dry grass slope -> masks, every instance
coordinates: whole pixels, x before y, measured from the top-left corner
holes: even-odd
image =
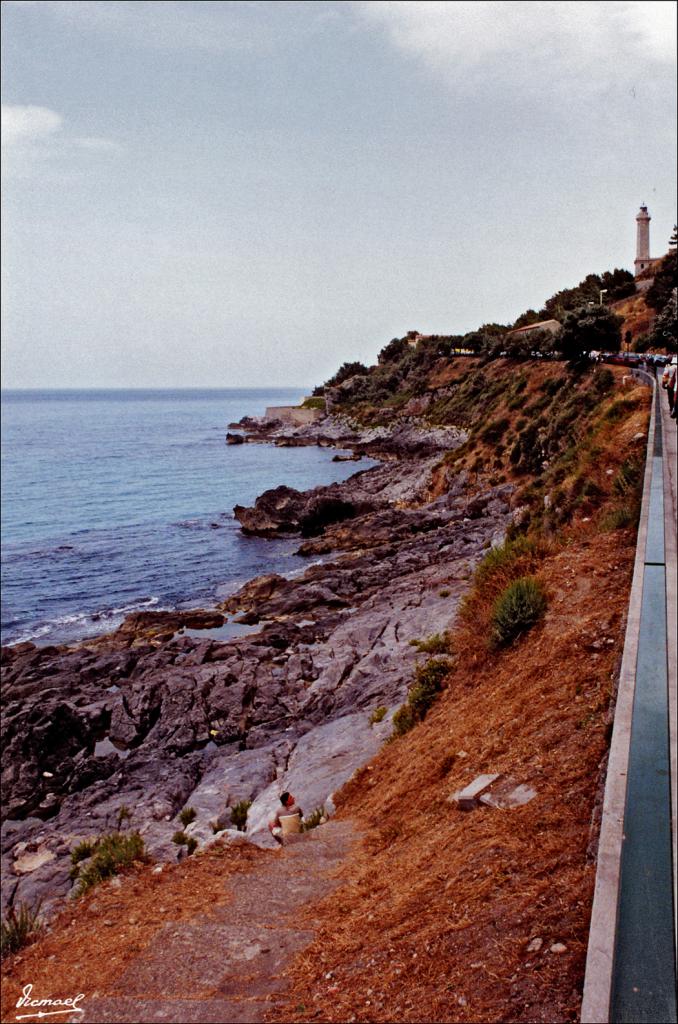
[[[637,388],[627,396],[623,421],[608,412],[619,399],[611,394],[594,410],[576,457],[560,486],[586,473],[597,482],[592,497],[570,507],[567,520],[554,532],[552,520],[541,520],[532,544],[518,544],[514,559],[480,573],[451,639],[457,662],[442,695],[424,721],[384,750],[347,785],[340,796],[340,814],[353,816],[371,834],[360,853],[346,866],[344,887],[313,914],[323,922],[317,941],[295,964],[286,1014],[279,1021],[572,1021],[578,1017],[594,876],[599,809],[634,554],[634,528],[601,530],[601,524],[617,504],[619,468],[640,456],[649,396]],[[507,582],[523,574],[537,574],[550,599],[545,619],[505,652],[488,653],[486,636],[493,600]],[[483,772],[501,772],[533,787],[538,796],[524,807],[461,812],[446,798]]]

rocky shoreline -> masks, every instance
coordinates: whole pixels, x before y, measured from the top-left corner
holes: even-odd
[[[79,840],[114,828],[123,805],[154,857],[174,860],[178,813],[189,804],[197,815],[185,831],[203,845],[218,837],[234,843],[245,838],[231,826],[230,809],[241,800],[251,800],[246,836],[263,846],[271,841],[265,825],[282,787],[294,791],[306,813],[322,805],[332,810],[331,794],[378,750],[391,731],[390,716],[403,700],[420,654],[411,642],[447,628],[482,550],[500,539],[512,517],[510,484],[477,493],[465,476],[437,470],[443,453],[462,444],[466,435],[455,428],[428,429],[413,419],[365,430],[330,415],[315,424],[295,429],[252,419],[236,425],[247,442],[322,444],[381,459],[381,464],[339,483],[302,492],[284,486],[262,494],[252,507],[233,510],[245,532],[268,537],[298,534],[301,554],[316,558],[302,576],[291,580],[274,574],[253,579],[213,611],[134,613],[113,633],[69,647],[36,647],[29,643],[3,649],[3,907],[42,900],[46,909],[71,890],[69,852]],[[255,628],[248,635],[224,641],[179,632],[221,626],[226,617]],[[370,724],[370,713],[379,705],[389,709],[381,723]]]

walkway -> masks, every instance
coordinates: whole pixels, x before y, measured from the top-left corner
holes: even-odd
[[[648,447],[643,502],[622,667],[608,769],[582,1013],[583,1024],[610,1022],[676,1022],[675,906],[676,902],[676,519],[676,423],[669,418],[665,394],[658,388],[655,395]]]
[[[209,918],[182,925],[168,924],[117,980],[113,997],[86,999],[85,1014],[72,1018],[86,1024],[134,1022],[181,1021],[190,1024],[260,1024],[272,1010],[285,985],[281,975],[293,956],[312,942],[312,927],[301,919],[300,911],[332,891],[339,884],[334,876],[355,837],[350,822],[329,822],[282,850],[273,863],[269,858],[248,874],[236,877],[238,886],[233,898],[216,907]]]

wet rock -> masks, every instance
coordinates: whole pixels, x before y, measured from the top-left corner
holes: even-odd
[[[32,872],[46,864],[56,859],[56,854],[46,849],[42,849],[33,853],[27,852],[15,859],[13,869],[16,874],[27,874]]]

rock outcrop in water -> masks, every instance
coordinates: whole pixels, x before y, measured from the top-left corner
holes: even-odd
[[[251,580],[214,612],[136,614],[111,635],[70,648],[37,648],[26,644],[3,651],[3,787],[5,795],[2,853],[6,873],[5,902],[49,900],[69,892],[69,851],[78,840],[114,827],[123,804],[154,856],[175,858],[176,815],[189,804],[197,813],[187,831],[206,843],[230,824],[230,807],[242,800],[253,800],[248,819],[249,838],[268,843],[267,821],[281,788],[292,788],[306,811],[328,802],[332,792],[373,755],[390,732],[390,714],[378,725],[370,725],[369,713],[381,704],[392,712],[403,700],[420,655],[409,641],[446,629],[481,551],[501,537],[511,517],[509,485],[469,496],[461,479],[435,501],[426,503],[433,471],[442,451],[464,440],[458,430],[429,431],[407,424],[393,431],[356,432],[352,444],[392,460],[338,484],[302,493],[283,487],[264,493],[251,509],[235,510],[245,531],[267,535],[300,533],[303,554],[334,558],[313,564],[296,580],[273,575]],[[178,634],[180,626],[219,626],[225,613],[260,626],[257,633],[226,642]],[[340,428],[328,421],[315,426],[316,434],[345,447],[350,439],[328,437]]]

